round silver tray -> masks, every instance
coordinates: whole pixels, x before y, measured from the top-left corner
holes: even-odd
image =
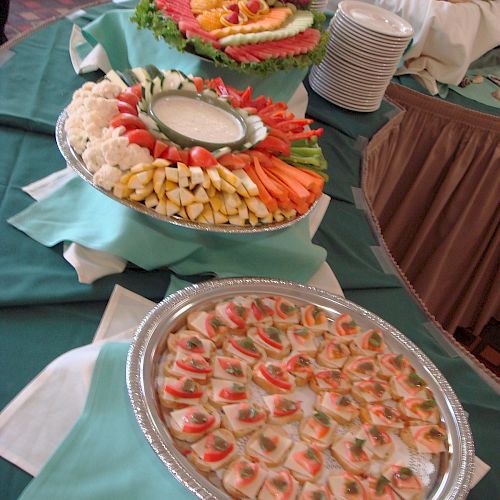
[[[81,156],[74,151],[69,142],[64,126],[68,115],[65,109],[58,118],[55,130],[55,136],[57,145],[61,153],[70,167],[84,180],[96,189],[110,198],[142,214],[182,227],[210,232],[240,234],[253,233],[261,233],[281,230],[291,226],[309,215],[317,204],[317,200],[306,213],[293,219],[284,221],[254,226],[249,225],[243,226],[237,226],[229,224],[208,224],[192,221],[176,216],[168,216],[159,214],[154,210],[146,207],[144,204],[130,200],[121,199],[113,195],[113,193],[102,188],[93,182],[93,174],[86,166]]]
[[[290,282],[259,278],[236,278],[209,281],[186,288],[169,296],[149,312],[138,328],[128,353],[126,372],[126,380],[131,403],[140,427],[154,450],[173,475],[193,493],[203,499],[226,499],[230,498],[225,492],[219,489],[194,468],[175,446],[169,433],[162,420],[154,383],[159,359],[166,347],[167,331],[173,331],[180,326],[187,313],[196,308],[204,307],[220,299],[243,294],[281,295],[299,303],[313,303],[323,308],[331,318],[347,312],[364,328],[380,328],[385,334],[385,339],[391,350],[405,354],[420,376],[424,377],[433,393],[437,404],[446,425],[450,452],[441,454],[433,477],[434,481],[428,486],[426,498],[430,500],[462,499],[467,496],[474,467],[474,445],[466,415],[457,397],[447,381],[436,367],[419,348],[391,325],[363,308],[343,298],[319,289]]]

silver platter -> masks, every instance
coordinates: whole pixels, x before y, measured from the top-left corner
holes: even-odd
[[[192,221],[176,216],[171,217],[159,214],[155,210],[148,208],[143,204],[129,200],[121,199],[113,195],[113,193],[102,188],[93,182],[93,174],[86,166],[81,156],[74,151],[69,142],[64,126],[68,115],[65,109],[59,116],[56,124],[55,133],[56,142],[60,151],[67,163],[79,176],[96,189],[110,198],[142,214],[179,226],[192,229],[210,232],[239,234],[246,233],[262,233],[281,230],[291,226],[309,215],[317,204],[317,200],[306,213],[293,219],[281,222],[277,222],[253,226],[249,225],[243,226],[237,226],[229,224],[206,224]]]
[[[213,484],[194,468],[189,462],[175,447],[168,431],[162,420],[154,383],[159,359],[166,346],[167,332],[177,329],[189,311],[209,305],[220,299],[243,294],[281,295],[299,303],[313,303],[323,308],[330,318],[347,312],[365,329],[378,327],[384,332],[386,341],[391,350],[405,354],[420,376],[424,377],[432,391],[447,428],[449,447],[449,453],[441,453],[433,481],[427,488],[427,500],[463,499],[467,496],[474,469],[474,445],[466,415],[457,397],[447,381],[426,355],[412,342],[388,323],[361,307],[343,298],[319,289],[290,282],[259,278],[237,278],[210,281],[191,286],[169,296],[149,312],[138,328],[128,353],[126,372],[126,380],[132,406],[141,429],[152,447],[171,473],[195,495],[203,499],[230,499],[228,495]]]

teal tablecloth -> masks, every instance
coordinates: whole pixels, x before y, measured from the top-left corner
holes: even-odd
[[[53,127],[61,108],[85,79],[95,79],[98,75],[77,76],[73,72],[67,50],[72,23],[63,18],[25,39],[10,49],[14,54],[0,69],[0,259],[0,407],[4,406],[30,379],[59,354],[90,341],[113,286],[117,283],[154,300],[160,300],[170,279],[169,271],[144,272],[128,268],[125,273],[100,280],[92,285],[78,284],[72,268],[61,258],[62,247],[46,248],[7,224],[6,220],[33,202],[20,187],[65,166],[53,140]],[[441,370],[456,391],[469,415],[478,456],[491,465],[493,470],[472,490],[469,499],[494,498],[500,490],[498,451],[500,432],[497,424],[500,407],[499,398],[462,359],[449,357],[423,326],[429,320],[414,302],[396,276],[385,273],[369,247],[378,243],[363,213],[355,207],[351,188],[359,186],[361,150],[364,143],[390,119],[395,110],[385,102],[379,111],[366,115],[341,110],[310,92],[309,114],[326,129],[322,142],[328,160],[331,180],[325,191],[334,198],[314,241],[328,250],[327,260],[337,275],[347,297],[376,313],[396,326],[423,349]],[[15,499],[29,482],[30,476],[3,460],[0,464],[0,490],[2,498]],[[111,7],[101,6],[86,11],[85,17],[75,20],[82,25]],[[475,108],[475,103],[456,95],[455,100],[460,104]]]

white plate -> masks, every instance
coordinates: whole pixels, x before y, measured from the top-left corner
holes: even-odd
[[[355,0],[345,0],[340,3],[338,7],[343,14],[351,19],[357,24],[373,32],[390,36],[395,37],[407,38],[413,36],[413,29],[410,23],[406,21],[399,16],[391,12],[380,7],[368,4]]]
[[[355,91],[359,90],[373,94],[380,92],[386,88],[387,84],[387,80],[383,82],[368,82],[360,80],[358,77],[354,77],[347,75],[342,72],[326,71],[320,68],[319,70],[314,73],[316,77],[322,80],[326,84],[339,84],[344,86],[346,90],[354,89]]]
[[[398,63],[400,59],[399,53],[396,55],[392,55],[388,53],[379,53],[370,47],[362,49],[356,45],[347,42],[340,36],[336,33],[331,33],[329,43],[327,46],[327,51],[342,49],[344,52],[351,53],[353,58],[358,60],[362,59],[370,61],[376,61],[377,63],[390,64]]]
[[[347,64],[340,58],[328,54],[326,54],[322,63],[322,67],[326,67],[331,68],[333,72],[343,74],[351,78],[363,80],[365,83],[374,84],[379,84],[391,79],[394,73],[395,72],[376,73],[367,69]]]
[[[331,27],[331,31],[338,30],[362,43],[392,50],[401,50],[401,47],[405,48],[411,39],[383,39],[372,35],[365,31],[361,31],[340,17],[336,18],[335,22]]]
[[[370,71],[375,67],[382,73],[394,73],[398,65],[400,59],[399,58],[392,61],[375,61],[368,52],[364,57],[350,51],[339,44],[328,48],[328,54],[331,55],[337,56],[343,60],[362,68],[364,68]]]

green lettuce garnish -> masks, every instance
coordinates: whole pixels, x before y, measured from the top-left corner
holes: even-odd
[[[265,76],[280,70],[289,70],[295,68],[307,68],[320,63],[325,53],[328,36],[327,32],[322,32],[320,40],[314,49],[305,54],[280,58],[270,58],[261,62],[239,63],[230,57],[223,51],[215,48],[209,43],[196,36],[186,39],[173,19],[165,16],[161,11],[157,9],[155,0],[141,0],[138,4],[131,20],[136,23],[139,29],[150,29],[157,40],[162,39],[180,51],[193,52],[200,56],[204,56],[212,60],[216,66],[225,66],[242,73],[252,73]],[[313,11],[314,22],[312,27],[321,31],[325,20],[325,14]]]

